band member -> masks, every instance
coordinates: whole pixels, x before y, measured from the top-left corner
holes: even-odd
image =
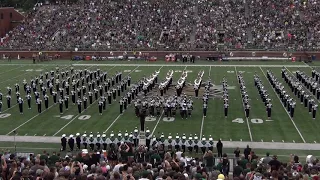
[[[116,89],[114,87],[112,90],[113,98],[113,100],[116,101]]]
[[[89,103],[92,104],[93,102],[93,96],[92,98],[93,94],[90,90],[88,93],[89,99]]]
[[[68,109],[68,105],[69,99],[68,101],[69,97],[70,96],[65,96],[64,99],[65,107],[67,111]]]
[[[229,104],[228,103],[224,103],[224,110],[225,118],[227,118],[228,114],[228,110]]]
[[[267,105],[267,115],[269,120],[271,118],[271,114],[272,110],[271,112],[272,105],[273,104],[269,103]]]
[[[38,113],[41,113],[42,112],[42,108],[41,105],[42,101],[39,97],[36,101],[36,103],[38,107]]]
[[[95,100],[98,100],[98,90],[96,89],[94,89],[94,92]]]
[[[49,101],[48,103],[49,99],[49,96],[45,94],[44,98],[43,96],[45,103],[45,108],[48,109]]]
[[[208,106],[205,102],[203,105],[203,117],[206,117],[207,113],[207,108]]]
[[[290,115],[292,119],[294,115],[294,111],[296,103],[293,101],[290,103],[290,108],[291,106],[290,111]]]
[[[76,102],[76,98],[75,91],[71,91],[72,103],[75,104]]]
[[[189,153],[192,153],[193,151],[193,139],[191,134],[187,142],[187,146]]]
[[[70,151],[73,151],[74,147],[74,141],[72,133],[69,137],[68,142],[68,146],[69,144]]]
[[[59,108],[60,114],[63,114],[63,100],[61,99],[58,100],[59,104]]]
[[[81,138],[80,133],[76,133],[76,141],[77,149],[80,150],[81,146]]]
[[[203,134],[203,138],[202,136],[200,147],[203,154],[205,154],[207,145],[206,139]]]
[[[84,147],[84,149],[87,149],[88,142],[86,133],[85,132],[82,136],[82,143]]]
[[[66,146],[67,142],[66,136],[67,135],[63,134],[61,140],[61,147],[62,145],[61,151],[65,151],[66,150]]]
[[[102,115],[102,110],[103,102],[100,100],[98,103],[99,110],[99,114]]]
[[[119,103],[120,103],[120,114],[124,113],[123,112],[123,105],[124,103],[122,99],[121,99]]]
[[[26,99],[27,99],[28,109],[31,109],[31,97],[33,97],[29,94],[27,94]]]
[[[20,114],[23,114],[23,100],[20,96],[18,100]]]
[[[87,108],[87,97],[85,95],[83,98],[84,109],[86,112]]]
[[[7,107],[10,108],[11,108],[11,96],[9,95],[6,96],[7,100]]]
[[[186,135],[184,134],[183,134],[181,142],[181,146],[182,152],[185,152],[186,150],[186,141],[187,143],[186,139]]]
[[[195,97],[198,98],[199,90],[199,86],[195,84],[194,87],[195,93]]]
[[[99,131],[95,140],[97,148],[97,150],[100,150],[101,146],[101,134],[100,136]]]
[[[108,94],[108,104],[110,105],[112,101],[112,99],[111,95],[112,95],[111,91],[108,91],[107,96]]]
[[[312,108],[312,118],[315,119],[316,115],[316,113],[318,105],[316,104],[314,104]]]
[[[54,90],[52,95],[53,97],[53,101],[55,105],[57,102],[57,94]]]
[[[246,118],[249,118],[250,112],[250,105],[248,104],[246,105],[245,106],[245,112]]]
[[[79,99],[77,100],[78,110],[79,115],[81,112],[81,107],[82,103],[81,99]]]

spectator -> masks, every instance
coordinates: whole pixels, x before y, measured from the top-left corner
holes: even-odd
[[[278,171],[280,167],[281,163],[277,160],[277,156],[275,155],[274,154],[273,158],[269,163],[269,164],[271,167],[271,171]]]
[[[269,164],[269,162],[273,159],[268,155],[271,155],[267,152],[265,157],[263,159],[262,163],[265,164]]]
[[[240,149],[238,146],[234,151],[235,158],[238,159],[240,158]]]
[[[218,154],[218,157],[222,157],[222,152],[223,144],[220,139],[219,140],[216,145],[217,150]]]
[[[244,150],[245,159],[248,159],[249,161],[249,156],[251,152],[251,149],[248,144],[247,146]]]
[[[236,165],[233,169],[233,177],[236,178],[234,177],[239,177],[239,179],[242,174],[243,172],[243,169],[240,164],[242,163],[240,162],[242,161],[238,160]]]
[[[206,167],[208,172],[212,172],[213,171],[214,161],[214,157],[212,151],[209,150],[204,156],[204,158],[203,158],[205,163],[205,167]]]

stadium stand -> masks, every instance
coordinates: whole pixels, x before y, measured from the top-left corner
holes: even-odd
[[[96,0],[84,1],[84,4],[56,5],[43,5],[25,19],[25,21],[6,36],[2,48],[7,49],[44,50],[73,50],[77,47],[81,50],[131,50],[135,49],[146,50],[216,50],[220,38],[225,46],[231,49],[253,49],[280,50],[290,48],[297,50],[316,50],[319,46],[318,42],[320,25],[318,20],[320,6],[316,0],[302,1],[266,1],[218,0],[213,2],[206,0],[193,1],[171,0],[167,1],[161,0],[140,1],[134,0],[110,0],[106,1]],[[220,31],[224,33],[217,37]]]

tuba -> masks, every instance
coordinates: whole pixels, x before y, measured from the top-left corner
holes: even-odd
[[[194,84],[197,86],[200,86],[200,84],[202,80],[201,78],[197,78],[194,80]]]

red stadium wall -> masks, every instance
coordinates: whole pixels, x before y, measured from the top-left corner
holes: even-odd
[[[16,11],[13,7],[8,7],[4,8],[0,8],[0,37],[4,37],[6,34],[7,33],[18,25],[18,22],[21,22],[24,18],[24,16],[20,13]]]
[[[76,52],[64,51],[43,51],[43,53],[52,56],[59,54],[61,59],[71,60],[75,56],[104,56],[106,57],[111,56],[110,51],[80,51]],[[142,51],[142,53],[146,53],[149,57],[154,56],[160,59],[164,59],[165,55],[172,53],[181,53],[179,54],[189,53],[195,56],[200,56],[202,59],[211,56],[217,57],[221,54],[219,52],[209,51],[190,51],[186,52],[182,51]],[[33,55],[38,54],[38,51],[0,51],[0,58],[3,54],[8,55],[13,59],[17,59],[18,55],[23,58],[31,59]],[[309,56],[314,55],[316,56],[316,59],[320,59],[320,52],[296,52],[292,53],[292,57],[296,57],[297,61],[301,59],[302,60],[306,60],[310,58]],[[268,57],[283,57],[284,52],[272,51],[255,51],[255,57],[261,57],[265,56]],[[252,57],[253,51],[233,51],[233,57]],[[113,55],[112,56],[119,56],[123,55],[124,51],[112,51]],[[127,53],[132,56],[133,52],[128,52]]]

